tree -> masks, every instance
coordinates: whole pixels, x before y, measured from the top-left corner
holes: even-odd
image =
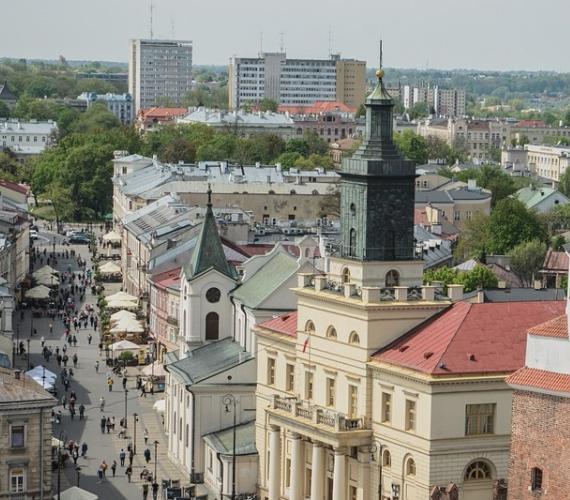
[[[499,201],[490,216],[487,228],[488,236],[487,253],[498,254],[507,254],[518,244],[536,239],[540,241],[546,241],[547,232],[546,228],[535,212],[529,210],[519,200],[508,198]]]
[[[275,163],[280,163],[284,169],[289,169],[294,167],[297,160],[303,156],[297,152],[284,152],[280,156],[276,158]]]
[[[521,243],[513,248],[510,254],[511,258],[511,269],[517,276],[525,286],[532,286],[535,276],[542,267],[547,249],[546,245],[541,240],[533,240]]]
[[[464,285],[464,291],[467,292],[473,291],[479,288],[483,289],[492,288],[496,288],[498,285],[498,279],[491,269],[483,265],[477,265],[469,271],[459,273],[457,279],[456,283]]]
[[[449,267],[444,266],[433,269],[430,269],[424,272],[423,279],[424,283],[429,284],[427,283],[441,282],[447,285],[451,284],[455,284],[457,279],[458,274],[457,270]]]
[[[188,163],[194,162],[196,157],[196,147],[193,142],[183,137],[179,137],[166,145],[160,157],[162,161],[169,163],[177,163],[181,161]]]
[[[460,235],[458,243],[454,253],[457,260],[463,261],[471,258],[484,261],[486,254],[486,244],[488,240],[488,234],[489,216],[477,211],[471,220],[467,220]]]
[[[260,101],[259,106],[260,111],[264,112],[268,111],[273,112],[277,112],[278,108],[278,103],[274,100],[269,98],[265,98]]]
[[[564,236],[560,235],[556,235],[552,240],[551,246],[554,251],[564,251],[563,247],[566,243]]]
[[[334,186],[335,187],[330,187],[327,193],[321,200],[319,209],[321,216],[333,216],[340,217],[340,191],[338,187]]]
[[[401,134],[396,134],[394,137],[394,141],[405,157],[419,164],[425,164],[429,158],[428,148],[426,139],[410,130],[406,130]]]
[[[4,102],[0,102],[0,118],[9,118],[11,113],[9,108]]]
[[[567,196],[570,196],[570,169],[566,169],[562,175],[560,177],[559,187],[558,188],[560,192]]]
[[[357,110],[356,115],[358,117],[364,117],[366,114],[366,108],[364,104],[360,104]]]

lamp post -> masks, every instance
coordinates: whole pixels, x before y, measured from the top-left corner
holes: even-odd
[[[233,407],[233,429],[232,462],[232,492],[231,496],[232,500],[236,500],[236,420],[237,416],[236,405],[236,399],[234,395],[230,394],[226,394],[223,398],[223,403],[225,406],[225,410],[228,414],[232,409],[230,405]]]
[[[127,388],[125,388],[124,391],[125,413],[124,420],[124,426],[125,430],[126,430],[128,426],[127,423],[127,408],[128,398],[127,400],[128,392],[129,392]]]
[[[155,459],[154,468],[154,482],[155,480],[158,484],[157,477],[157,461],[158,463],[157,456],[157,447],[159,443],[156,439],[154,442],[154,461]]]
[[[61,455],[62,443],[67,440],[67,436],[62,430],[59,434],[58,453],[58,466],[57,489],[57,500],[60,500],[61,486],[61,470],[62,464]]]
[[[28,337],[27,342],[27,369],[30,370],[30,340]]]
[[[76,473],[76,477],[77,481],[76,484],[78,488],[80,484],[80,477],[81,467],[79,466],[78,465],[75,469]]]
[[[133,447],[133,455],[136,455],[136,434],[138,418],[138,414],[134,412],[133,417],[134,436]]]

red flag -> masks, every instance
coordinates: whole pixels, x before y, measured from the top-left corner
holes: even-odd
[[[307,348],[309,344],[310,337],[308,335],[304,343],[302,352],[305,353]]]

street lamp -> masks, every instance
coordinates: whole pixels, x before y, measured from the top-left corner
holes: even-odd
[[[30,340],[28,337],[27,342],[27,369],[30,370]]]
[[[157,462],[158,464],[157,455],[157,447],[159,443],[156,439],[154,442],[154,457],[155,461],[154,466],[154,481],[158,483],[157,478]]]
[[[75,468],[77,480],[77,487],[79,487],[80,481],[80,474],[81,468],[82,467],[78,466]]]
[[[237,416],[236,405],[236,399],[234,395],[230,394],[226,394],[223,398],[223,403],[225,406],[225,410],[227,414],[231,411],[233,406],[233,439],[232,462],[232,492],[231,496],[232,500],[236,500],[236,420]]]
[[[138,421],[138,414],[134,412],[133,417],[134,436],[133,449],[133,455],[136,455],[136,431],[137,427],[136,425]]]
[[[61,478],[62,456],[61,452],[62,448],[62,444],[67,440],[67,436],[64,431],[60,431],[59,435],[58,452],[58,466],[57,489],[57,500],[60,500],[61,486]]]
[[[125,412],[124,421],[124,425],[125,431],[127,428],[127,405],[128,399],[127,401],[128,392],[129,392],[127,388],[124,389],[125,405]],[[126,434],[125,432],[125,436],[126,438]]]

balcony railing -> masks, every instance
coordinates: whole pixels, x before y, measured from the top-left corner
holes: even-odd
[[[275,395],[273,401],[273,409],[283,411],[303,420],[309,421],[317,425],[322,425],[330,428],[334,431],[367,430],[369,427],[365,418],[361,417],[355,418],[349,418],[342,413],[335,410],[308,406],[295,398],[285,398]]]

